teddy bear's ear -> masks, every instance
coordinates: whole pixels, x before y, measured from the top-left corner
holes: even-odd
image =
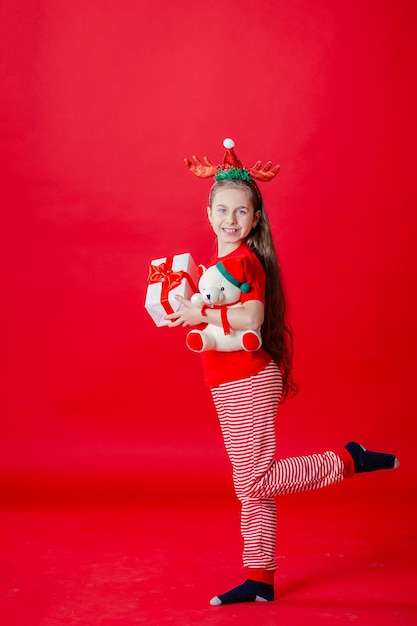
[[[206,270],[207,269],[204,265],[200,264],[197,268],[199,277],[201,277]]]

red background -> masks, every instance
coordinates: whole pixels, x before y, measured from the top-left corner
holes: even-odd
[[[375,448],[388,448],[401,456],[402,468],[394,483],[404,490],[415,477],[416,266],[415,261],[416,187],[415,2],[271,0],[197,3],[181,0],[158,7],[149,2],[96,0],[15,0],[1,4],[2,91],[1,100],[1,294],[2,364],[0,465],[4,503],[81,499],[169,500],[230,492],[229,471],[209,394],[204,386],[198,357],[185,349],[183,330],[157,329],[143,307],[149,260],[189,250],[198,263],[208,261],[214,239],[204,216],[209,182],[196,180],[183,165],[183,156],[207,155],[215,162],[221,160],[223,137],[234,137],[237,153],[246,165],[270,159],[282,166],[277,180],[262,186],[286,280],[296,350],[295,373],[302,392],[280,410],[279,454],[286,455],[339,447],[353,437]]]

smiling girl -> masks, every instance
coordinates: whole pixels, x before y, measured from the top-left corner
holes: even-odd
[[[293,353],[291,332],[286,320],[286,308],[281,272],[261,194],[255,180],[268,181],[275,176],[279,168],[268,162],[262,169],[259,161],[251,170],[244,168],[234,152],[234,142],[225,139],[226,152],[222,166],[214,167],[206,157],[203,164],[196,157],[186,162],[191,172],[200,177],[214,176],[215,182],[209,195],[208,218],[216,237],[217,252],[208,265],[226,263],[244,268],[245,276],[231,277],[234,283],[243,283],[251,288],[241,292],[241,307],[227,309],[227,321],[232,330],[261,330],[263,346],[254,351],[239,350],[234,352],[201,351],[201,345],[189,339],[189,348],[201,353],[206,383],[210,389],[219,420],[226,449],[232,465],[235,491],[241,505],[241,531],[243,538],[243,562],[246,572],[245,582],[213,598],[209,603],[214,606],[242,602],[274,600],[274,574],[277,568],[275,556],[276,534],[276,496],[319,488],[334,484],[357,473],[397,467],[399,463],[394,455],[369,451],[355,442],[348,443],[339,453],[332,452],[275,460],[276,445],[275,420],[279,403],[297,390],[291,371]],[[207,323],[223,326],[220,309],[200,308],[181,296],[176,296],[183,308],[167,317],[171,327],[196,325]]]

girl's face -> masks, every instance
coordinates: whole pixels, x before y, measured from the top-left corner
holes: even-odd
[[[216,193],[212,201],[212,205],[207,208],[209,221],[217,237],[218,243],[218,252],[219,256],[223,256],[232,252],[243,242],[257,224],[260,217],[260,211],[254,212],[253,204],[248,194],[245,189],[236,187],[229,187],[220,190]]]

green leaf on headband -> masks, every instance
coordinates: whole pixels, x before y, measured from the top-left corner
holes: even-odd
[[[244,169],[234,168],[233,167],[228,169],[222,169],[220,168],[218,173],[214,177],[216,182],[229,179],[240,180],[251,183],[253,182],[251,177],[248,171]]]

